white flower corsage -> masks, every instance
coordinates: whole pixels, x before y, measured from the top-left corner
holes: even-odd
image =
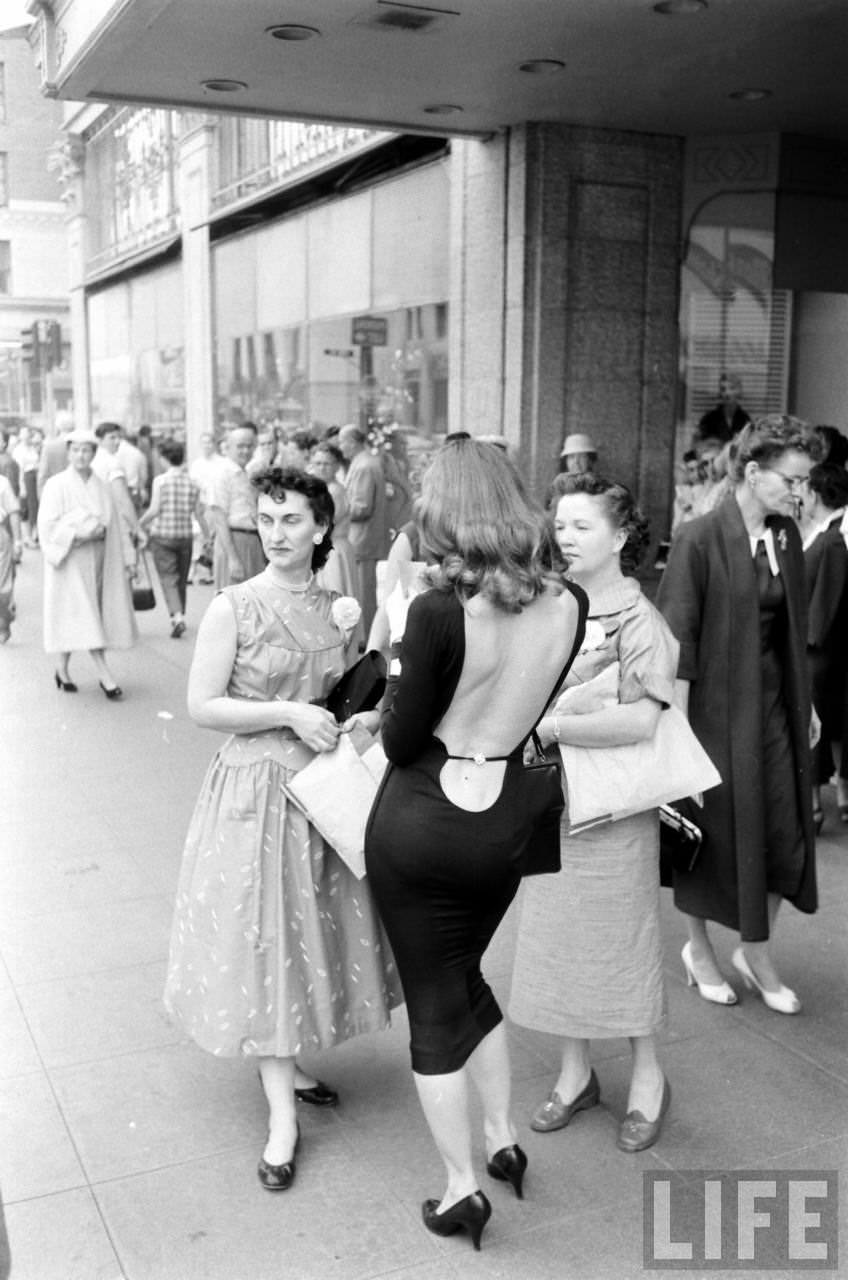
[[[338,629],[346,635],[350,635],[360,620],[362,613],[361,605],[354,597],[343,596],[335,599],[332,604],[331,613],[332,620]]]
[[[784,552],[787,550],[787,537],[785,529],[780,529],[778,533],[778,541],[781,551]]]
[[[606,639],[606,633],[602,624],[594,619],[589,619],[586,624],[584,638],[579,652],[583,653],[599,649],[604,643]]]

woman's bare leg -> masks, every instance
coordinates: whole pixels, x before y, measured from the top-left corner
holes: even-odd
[[[696,978],[703,984],[719,986],[725,981],[718,965],[712,944],[707,931],[707,922],[699,917],[686,915],[685,918],[689,935],[691,959]]]
[[[664,1081],[664,1074],[660,1066],[657,1055],[656,1041],[653,1034],[629,1038],[633,1056],[632,1074],[626,1111],[639,1110],[647,1120],[652,1121],[658,1117],[662,1100]]]
[[[262,1057],[259,1061],[259,1071],[269,1108],[268,1140],[263,1153],[264,1159],[271,1165],[284,1164],[292,1159],[297,1137],[294,1090],[295,1069],[294,1058]]]
[[[447,1188],[439,1205],[439,1213],[479,1189],[479,1184],[473,1170],[467,1088],[467,1073],[463,1068],[455,1072],[436,1075],[423,1075],[413,1071],[413,1076],[427,1123],[447,1171]]]
[[[783,985],[777,973],[771,956],[770,947],[773,938],[777,915],[782,901],[781,895],[774,893],[768,893],[769,939],[757,942],[745,941],[742,945],[745,956],[754,974],[765,990],[776,993]]]
[[[501,1021],[478,1045],[470,1056],[466,1065],[483,1104],[486,1150],[489,1157],[506,1147],[512,1146],[516,1141],[516,1132],[511,1115],[511,1076],[507,1036],[505,1023]]]

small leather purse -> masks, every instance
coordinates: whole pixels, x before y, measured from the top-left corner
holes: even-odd
[[[660,884],[665,887],[673,887],[674,874],[685,874],[691,871],[695,865],[700,851],[703,837],[699,826],[680,809],[692,807],[685,801],[679,801],[673,806],[665,803],[659,807],[660,838]]]
[[[386,681],[386,661],[375,649],[367,652],[351,667],[341,677],[328,694],[325,701],[326,708],[342,723],[358,712],[374,709],[385,691]]]
[[[522,876],[554,874],[561,870],[561,847],[560,824],[565,805],[558,749],[554,759],[547,757],[534,728],[531,736],[536,755],[534,760],[524,763],[524,774],[529,808],[536,814],[531,833],[522,855]]]

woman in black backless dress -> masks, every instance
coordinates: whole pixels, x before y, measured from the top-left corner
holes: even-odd
[[[425,477],[417,515],[424,543],[438,558],[433,588],[411,601],[397,671],[391,673],[382,737],[390,765],[370,817],[365,849],[368,877],[395,954],[408,1006],[414,1078],[425,1115],[447,1170],[448,1184],[443,1200],[425,1200],[422,1213],[429,1229],[443,1236],[467,1227],[476,1248],[491,1210],[473,1171],[467,1100],[466,1067],[482,1097],[489,1174],[521,1191],[526,1158],[516,1143],[510,1112],[509,1060],[501,1012],[480,970],[481,958],[519,886],[522,856],[534,817],[526,796],[522,761],[523,745],[567,672],[584,630],[585,597],[543,569],[547,540],[543,513],[529,502],[517,471],[497,447],[459,438],[438,453]]]

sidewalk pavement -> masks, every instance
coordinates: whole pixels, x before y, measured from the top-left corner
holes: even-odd
[[[603,1102],[559,1133],[531,1133],[527,1117],[552,1086],[557,1055],[554,1038],[511,1027],[515,1112],[530,1165],[522,1202],[479,1169],[495,1211],[477,1255],[465,1235],[439,1240],[420,1223],[420,1200],[442,1192],[444,1174],[421,1117],[409,1071],[404,1013],[389,1032],[356,1040],[307,1064],[342,1092],[337,1111],[301,1107],[302,1144],[295,1186],[273,1197],[258,1184],[254,1168],[264,1142],[264,1104],[252,1065],[204,1055],[167,1022],[161,1003],[171,911],[182,841],[199,784],[218,739],[189,722],[183,697],[196,625],[212,588],[191,587],[188,634],[170,640],[164,607],[140,616],[141,643],[111,660],[126,699],[106,701],[85,655],[74,658],[77,695],[59,693],[40,643],[40,553],[27,550],[18,585],[19,619],[0,657],[0,1183],[5,1204],[15,1280],[461,1280],[469,1276],[518,1280],[623,1280],[643,1273],[643,1171],[848,1169],[848,936],[848,829],[841,828],[830,789],[820,853],[821,910],[812,918],[786,908],[779,924],[780,971],[804,1000],[800,1017],[781,1017],[746,992],[735,1009],[712,1006],[685,987],[679,956],[685,931],[663,892],[669,1020],[661,1051],[674,1094],[659,1143],[639,1156],[618,1152],[614,1135],[626,1101],[629,1054],[622,1040],[593,1045]],[[686,1174],[673,1225],[677,1240],[703,1235],[704,1195],[697,1176]],[[510,913],[491,949],[486,969],[500,997],[507,997],[515,917]],[[749,1274],[789,1276],[772,1237]],[[725,1268],[709,1274],[731,1276],[736,1234],[731,1212],[725,1216]],[[719,954],[729,975],[733,935],[716,929]]]

